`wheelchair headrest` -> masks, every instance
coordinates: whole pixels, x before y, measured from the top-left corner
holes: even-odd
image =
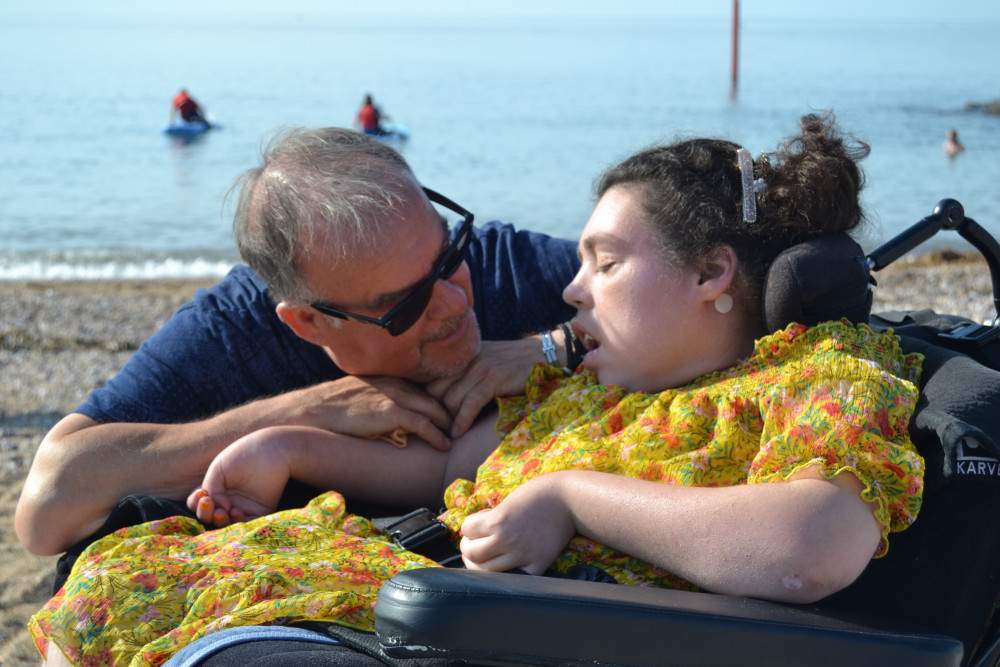
[[[777,256],[769,269],[764,282],[762,299],[764,320],[768,331],[775,331],[785,328],[791,321],[811,326],[823,321],[846,318],[856,323],[868,323],[872,305],[871,278],[866,256],[860,246],[846,234],[835,233],[800,243],[785,250]]]

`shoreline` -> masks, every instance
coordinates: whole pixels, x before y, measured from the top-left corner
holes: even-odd
[[[50,597],[56,557],[35,557],[20,547],[13,530],[14,510],[32,458],[42,437],[57,421],[84,400],[89,391],[102,385],[118,371],[134,350],[200,288],[210,287],[218,278],[189,279],[0,280],[0,416],[0,665],[7,667],[34,667],[40,662],[26,628],[27,619]],[[981,320],[994,315],[990,276],[984,260],[976,254],[942,250],[904,258],[876,273],[875,311],[926,308]]]

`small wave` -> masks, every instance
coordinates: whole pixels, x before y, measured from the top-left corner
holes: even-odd
[[[0,280],[20,281],[27,280],[98,280],[121,279],[184,279],[221,278],[234,266],[234,261],[216,259],[188,258],[111,259],[88,261],[84,259],[71,260],[44,258],[25,258],[20,260],[0,257]]]

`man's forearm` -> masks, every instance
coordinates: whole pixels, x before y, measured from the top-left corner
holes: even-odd
[[[182,499],[200,483],[212,460],[223,448],[247,434],[269,426],[302,426],[367,438],[401,430],[415,434],[439,450],[447,450],[450,445],[442,431],[450,427],[450,416],[440,403],[416,385],[397,378],[363,378],[349,376],[236,407],[205,420],[181,424],[99,423],[79,414],[71,414],[56,425],[41,444],[25,484],[14,521],[19,538],[32,553],[55,554],[97,530],[119,499],[135,493]]]
[[[241,406],[202,421],[180,424],[99,423],[79,414],[71,414],[59,422],[43,440],[34,460],[19,501],[15,521],[18,537],[27,549],[38,554],[59,553],[100,528],[114,506],[128,494],[142,494],[181,499],[198,485],[214,457],[231,442],[257,429],[302,418],[298,410],[288,405],[296,402],[294,395],[285,395]]]

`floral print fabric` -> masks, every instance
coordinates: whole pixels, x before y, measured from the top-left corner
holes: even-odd
[[[507,437],[479,469],[476,481],[458,480],[447,490],[445,521],[455,531],[467,515],[499,504],[507,494],[533,477],[557,470],[588,469],[681,486],[724,486],[785,480],[801,469],[814,466],[826,479],[850,471],[864,484],[863,499],[877,503],[875,514],[883,532],[876,558],[887,553],[887,533],[902,530],[916,518],[922,499],[923,461],[909,440],[908,429],[917,397],[921,355],[903,356],[895,336],[845,322],[827,322],[809,330],[799,324],[757,341],[753,356],[728,370],[706,375],[681,388],[656,394],[627,393],[619,387],[601,385],[586,371],[565,380],[554,368],[537,367],[524,397],[503,401],[497,426]],[[563,571],[579,563],[597,563],[620,583],[684,586],[659,568],[577,536],[552,567]]]
[[[44,656],[48,640],[54,641],[75,665],[157,665],[194,640],[227,627],[286,623],[307,618],[333,620],[358,629],[373,628],[372,608],[381,584],[400,571],[437,565],[382,538],[367,519],[345,513],[343,497],[331,492],[315,499],[306,507],[207,532],[197,520],[179,516],[123,529],[94,543],[80,556],[67,583],[29,623],[37,647]]]
[[[904,529],[918,515],[922,494],[923,462],[906,435],[917,396],[921,357],[903,355],[894,336],[844,322],[830,322],[811,329],[796,325],[758,341],[752,356],[731,369],[707,375],[682,388],[655,394],[627,393],[619,387],[601,385],[585,370],[569,377],[550,367],[536,366],[525,396],[502,401],[497,427],[504,441],[479,469],[476,481],[458,480],[448,489],[443,519],[456,535],[465,516],[496,505],[525,481],[551,471],[571,469],[596,470],[674,485],[719,486],[784,480],[803,468],[814,467],[827,479],[849,471],[864,484],[863,498],[876,504],[883,537],[877,556],[886,553],[888,532]],[[179,517],[125,529],[95,543],[79,558],[65,587],[31,621],[31,630],[42,654],[53,640],[71,660],[86,664],[160,664],[185,644],[225,627],[316,620],[332,621],[361,629],[373,628],[372,611],[381,583],[402,570],[436,565],[430,560],[398,548],[377,533],[368,520],[345,513],[342,497],[328,492],[304,507],[206,533],[196,521]],[[689,584],[654,566],[578,535],[551,567],[562,571],[581,563],[599,566],[620,583],[691,588]]]

